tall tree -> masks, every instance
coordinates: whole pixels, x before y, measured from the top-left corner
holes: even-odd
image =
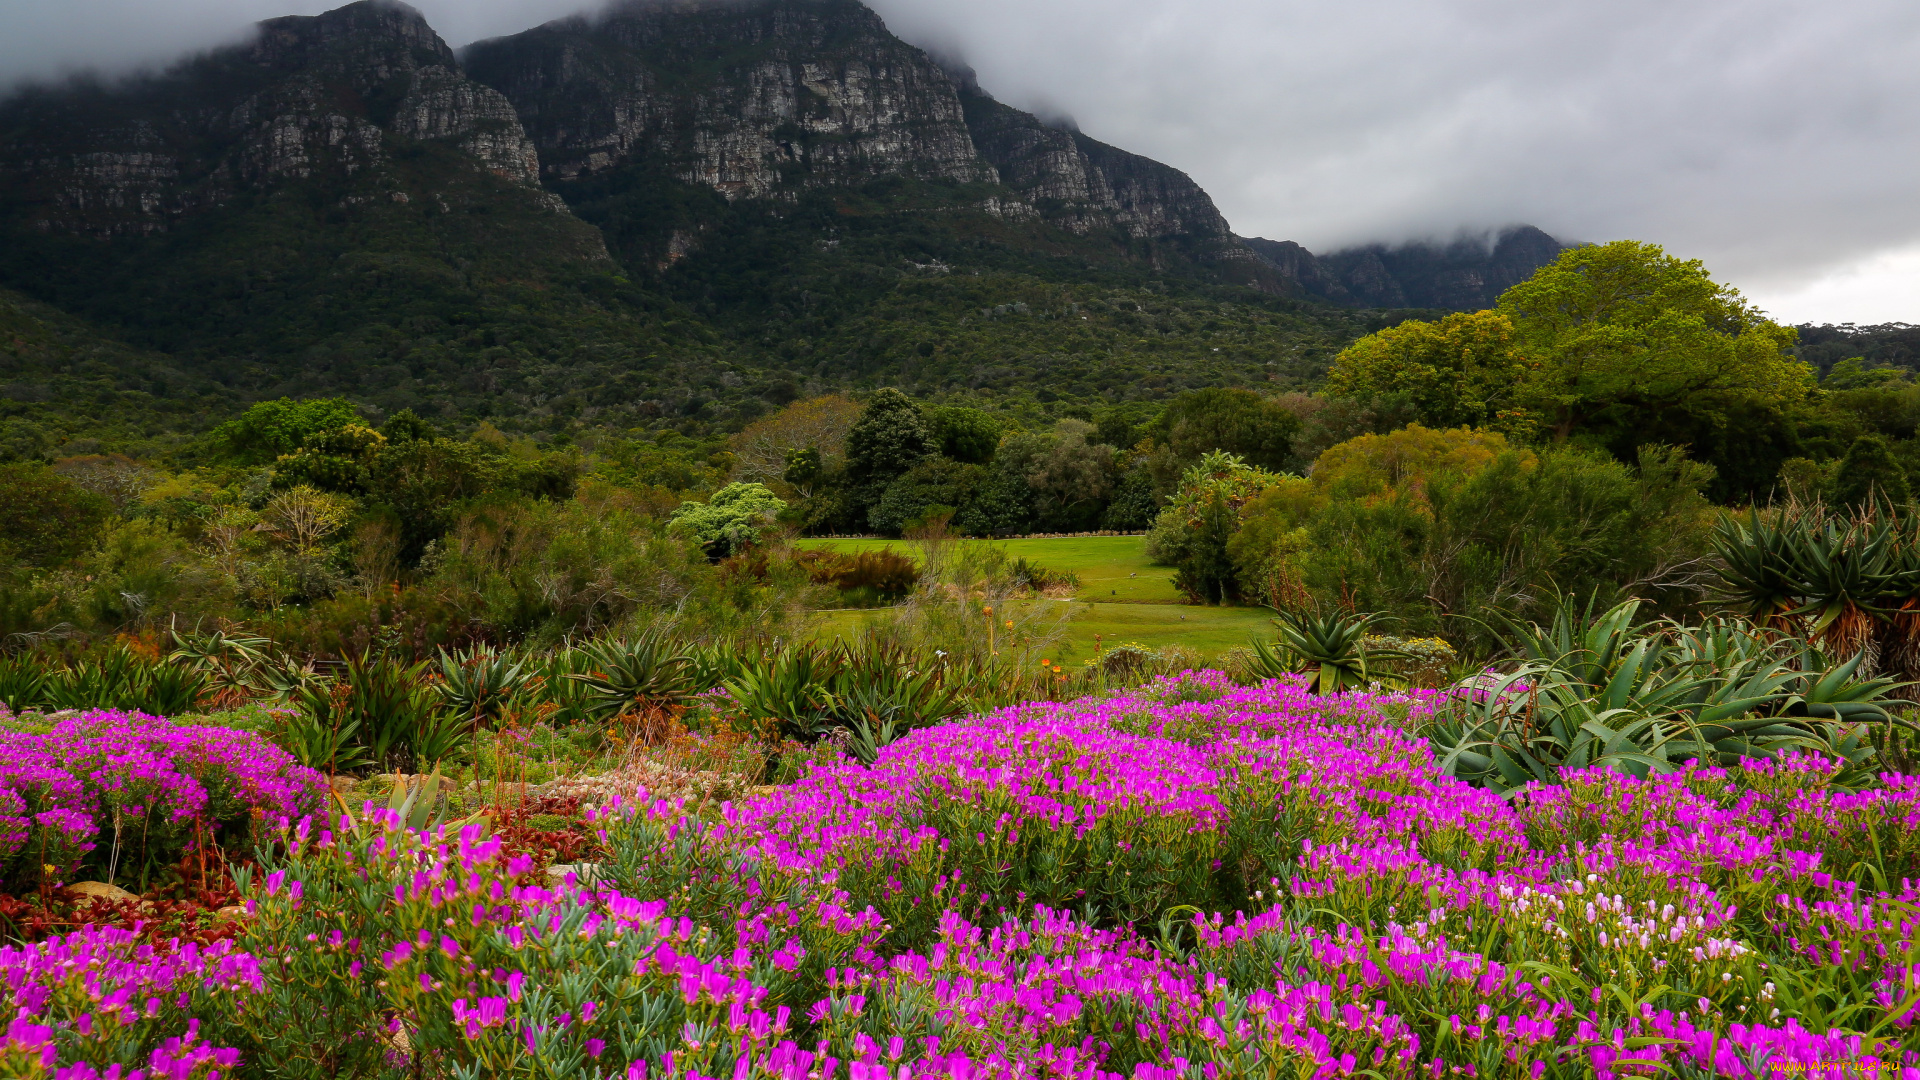
[[[1245,389],[1214,387],[1181,394],[1172,401],[1160,420],[1162,433],[1177,455],[1186,459],[1196,459],[1210,451],[1222,451],[1239,456],[1257,468],[1279,469],[1284,465],[1300,425],[1297,417],[1277,402]]]
[[[1369,404],[1385,399],[1405,403],[1420,422],[1432,428],[1514,426],[1514,399],[1535,365],[1518,350],[1513,323],[1499,311],[1453,313],[1435,322],[1411,320],[1358,339],[1337,356],[1328,375],[1327,390]]]
[[[845,442],[848,475],[856,484],[890,480],[904,473],[932,452],[934,447],[918,405],[896,388],[885,388],[876,392],[866,403],[859,418],[848,429]]]
[[[1525,385],[1523,399],[1541,414],[1556,440],[1581,430],[1629,429],[1650,435],[1665,427],[1697,427],[1700,419],[1722,423],[1739,406],[1787,407],[1805,398],[1813,386],[1811,370],[1792,356],[1797,331],[1773,322],[1732,288],[1713,281],[1700,261],[1674,258],[1652,243],[1620,241],[1571,249],[1501,296],[1498,309],[1513,323],[1520,350],[1539,366]]]
[[[1887,440],[1876,433],[1857,437],[1839,464],[1827,494],[1834,505],[1857,509],[1881,501],[1902,504],[1910,497],[1910,488],[1905,470],[1894,456]]]
[[[842,395],[829,395],[792,403],[778,412],[752,422],[729,441],[736,460],[736,477],[747,482],[763,482],[786,479],[793,451],[814,451],[817,458],[814,479],[837,470],[843,463],[847,433],[862,412],[858,405]],[[800,492],[803,497],[811,495],[811,487]]]

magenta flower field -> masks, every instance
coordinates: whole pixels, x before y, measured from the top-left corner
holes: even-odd
[[[98,929],[0,952],[8,1016],[0,1077],[386,1076],[909,1080],[913,1077],[1211,1080],[1233,1077],[1920,1077],[1910,1026],[1920,1006],[1915,939],[1920,780],[1892,775],[1857,793],[1833,786],[1838,765],[1807,757],[1638,778],[1594,772],[1503,796],[1442,776],[1417,728],[1437,694],[1313,696],[1285,680],[1244,688],[1204,672],[1064,705],[1038,702],[922,731],[884,749],[871,768],[845,760],[714,815],[637,797],[596,811],[608,858],[558,886],[482,828],[411,833],[385,812],[291,819],[247,886],[245,931],[231,943],[174,947]]]

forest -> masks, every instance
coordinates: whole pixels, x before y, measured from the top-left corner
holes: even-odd
[[[1716,528],[1748,508],[1813,507],[1844,518],[1905,504],[1920,464],[1920,391],[1895,356],[1897,328],[1815,336],[1829,354],[1837,340],[1870,346],[1819,368],[1797,357],[1797,330],[1772,323],[1699,267],[1640,243],[1572,249],[1486,310],[1405,320],[1351,340],[1311,390],[1270,383],[1204,386],[1147,398],[1079,393],[909,395],[895,388],[804,396],[735,423],[508,433],[485,419],[472,428],[336,396],[228,404],[226,421],[175,414],[172,440],[51,439],[29,419],[8,421],[15,461],[0,468],[10,514],[1,526],[0,628],[14,643],[196,626],[247,625],[312,656],[343,657],[383,635],[433,646],[568,639],[654,618],[661,607],[776,633],[783,623],[746,616],[755,589],[780,608],[839,605],[791,563],[799,536],[1147,532],[1148,552],[1192,601],[1382,613],[1411,633],[1490,649],[1489,613],[1534,618],[1568,595],[1606,605],[1633,595],[1672,615],[1708,611]],[[1108,299],[1080,307],[1106,321],[1168,319],[1173,341],[1248,339],[1242,349],[1270,348],[1255,329],[1142,305],[1131,313]],[[33,406],[88,423],[58,399]]]

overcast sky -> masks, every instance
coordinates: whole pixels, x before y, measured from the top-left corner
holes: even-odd
[[[1070,114],[1091,135],[1187,170],[1212,194],[1237,232],[1298,241],[1315,251],[1530,222],[1565,240],[1641,239],[1698,259],[1786,321],[1920,322],[1920,1],[1898,0],[871,0],[903,38],[966,58],[989,91],[1012,104]],[[249,20],[334,6],[305,0],[0,0],[0,79],[154,61],[238,35]],[[453,45],[514,31],[582,7],[578,0],[422,0],[417,4]]]

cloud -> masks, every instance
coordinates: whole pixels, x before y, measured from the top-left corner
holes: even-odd
[[[1903,263],[1891,255],[1920,245],[1920,7],[1909,0],[1692,0],[1141,0],[871,0],[901,36],[971,62],[985,87],[1007,102],[1073,117],[1087,134],[1183,168],[1212,193],[1236,230],[1329,249],[1360,242],[1446,236],[1527,221],[1565,239],[1652,239],[1758,295],[1792,297],[1824,281],[1823,312],[1855,289],[1863,301]],[[238,35],[249,20],[331,7],[306,0],[76,0],[0,0],[0,78],[155,62]],[[452,44],[513,32],[579,8],[578,0],[426,0],[417,4]]]

